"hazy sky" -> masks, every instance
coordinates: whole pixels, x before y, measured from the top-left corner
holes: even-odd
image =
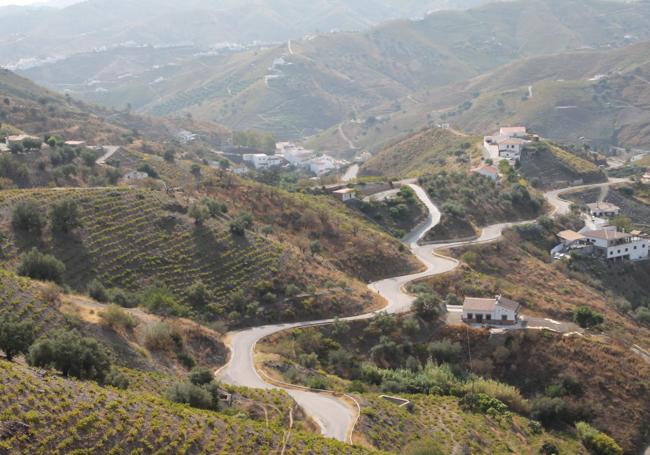
[[[0,0],[0,6],[15,5],[24,5],[36,3],[44,3],[40,0]]]

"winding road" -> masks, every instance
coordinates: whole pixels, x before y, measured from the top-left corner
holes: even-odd
[[[363,320],[372,318],[380,312],[395,314],[409,311],[415,298],[404,291],[405,285],[413,281],[449,272],[455,269],[460,263],[456,260],[438,255],[436,251],[470,244],[487,243],[499,240],[505,228],[521,223],[506,223],[493,225],[484,228],[479,238],[472,241],[441,244],[433,246],[422,246],[417,243],[426,233],[440,222],[441,214],[424,189],[412,183],[410,186],[429,211],[429,217],[411,232],[404,241],[425,267],[424,271],[414,274],[386,279],[370,284],[369,288],[383,297],[388,303],[386,307],[379,311],[343,319],[347,321]],[[279,388],[261,377],[255,366],[254,355],[255,346],[262,339],[270,335],[289,329],[331,324],[335,319],[326,320],[270,325],[229,333],[226,338],[231,354],[229,363],[216,373],[217,378],[223,382],[234,385],[265,389]],[[316,392],[288,386],[282,388],[321,426],[322,435],[351,443],[351,437],[358,415],[358,410],[333,394],[325,392]],[[571,203],[562,199],[560,195],[566,192],[583,189],[606,186],[626,181],[620,178],[606,183],[567,188],[550,192],[545,194],[546,199],[553,208],[553,215],[568,213]]]

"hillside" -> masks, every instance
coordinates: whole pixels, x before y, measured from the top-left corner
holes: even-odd
[[[576,183],[587,184],[607,181],[604,173],[590,158],[589,154],[584,152],[582,157],[577,153],[548,142],[540,142],[530,145],[522,156],[519,170],[521,174],[539,188],[564,188]]]
[[[361,167],[360,174],[366,176],[381,176],[394,178],[401,177],[417,177],[443,170],[452,171],[469,171],[474,161],[481,156],[482,152],[477,144],[481,141],[478,137],[465,137],[436,127],[420,131],[383,149],[375,155]]]
[[[214,120],[239,129],[252,128],[274,132],[283,137],[300,137],[315,133],[349,119],[364,121],[371,116],[377,117],[412,109],[408,96],[426,105],[426,91],[475,77],[521,58],[588,47],[593,48],[620,47],[633,40],[648,38],[650,10],[645,2],[627,4],[623,7],[617,2],[540,0],[532,2],[501,2],[466,11],[443,11],[432,14],[421,20],[391,22],[362,33],[338,33],[291,41],[291,45],[198,57],[165,68],[164,73],[152,65],[136,78],[124,72],[125,80],[113,87],[114,76],[109,77],[107,88],[99,80],[102,102],[122,107],[128,99],[129,86],[144,88],[147,83],[152,89],[148,99],[131,99],[132,107],[158,115],[176,115],[190,112],[197,118]],[[39,83],[47,84],[48,65],[26,75],[36,77]],[[115,90],[117,103],[112,103],[104,90]],[[197,77],[197,66],[206,67],[205,76]],[[58,76],[51,80],[52,85],[65,79]],[[87,87],[78,93],[83,96],[90,91]],[[534,26],[543,17],[544,27]],[[83,68],[87,63],[77,63],[74,67]],[[86,59],[95,60],[96,56],[88,54]],[[426,111],[419,120],[426,121]]]
[[[1,447],[12,453],[62,453],[72,451],[108,452],[125,449],[154,452],[171,450],[191,454],[225,451],[238,454],[283,450],[290,447],[291,453],[330,453],[361,454],[369,451],[306,433],[293,431],[285,423],[269,425],[238,417],[176,405],[154,395],[137,391],[122,391],[112,388],[103,388],[93,383],[66,379],[41,370],[34,370],[0,360],[0,386],[2,390],[2,407],[5,411],[1,421],[2,436]]]

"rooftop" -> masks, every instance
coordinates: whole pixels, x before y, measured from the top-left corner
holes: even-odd
[[[346,188],[338,190],[337,190],[332,193],[336,194],[347,194],[356,192],[356,190],[351,188]]]
[[[577,232],[571,230],[567,230],[559,233],[558,236],[560,238],[567,241],[575,241],[584,240],[585,236]]]
[[[473,172],[486,172],[488,173],[497,175],[499,173],[498,169],[494,166],[486,164],[482,164],[484,165],[478,167],[473,170]]]
[[[463,309],[467,311],[493,311],[498,306],[513,311],[518,311],[520,307],[519,303],[501,296],[497,296],[496,298],[465,298]]]
[[[584,233],[584,237],[590,238],[606,240],[620,240],[630,238],[633,236],[627,233],[610,230],[595,230],[593,231],[588,231]]]

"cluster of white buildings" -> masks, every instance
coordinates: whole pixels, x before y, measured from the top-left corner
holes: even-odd
[[[484,137],[484,147],[489,156],[489,158],[496,162],[506,160],[513,164],[520,160],[522,152],[526,145],[531,142],[528,138],[529,136],[526,127],[503,127],[497,134]]]
[[[626,232],[620,232],[616,226],[610,226],[608,219],[618,216],[621,211],[619,207],[610,203],[600,202],[587,205],[588,217],[584,228],[578,232],[570,230],[559,232],[558,237],[561,243],[551,251],[553,258],[559,259],[572,252],[585,255],[590,255],[608,260],[623,260],[638,261],[648,259],[649,255],[649,244],[648,237],[643,235],[640,231]]]

